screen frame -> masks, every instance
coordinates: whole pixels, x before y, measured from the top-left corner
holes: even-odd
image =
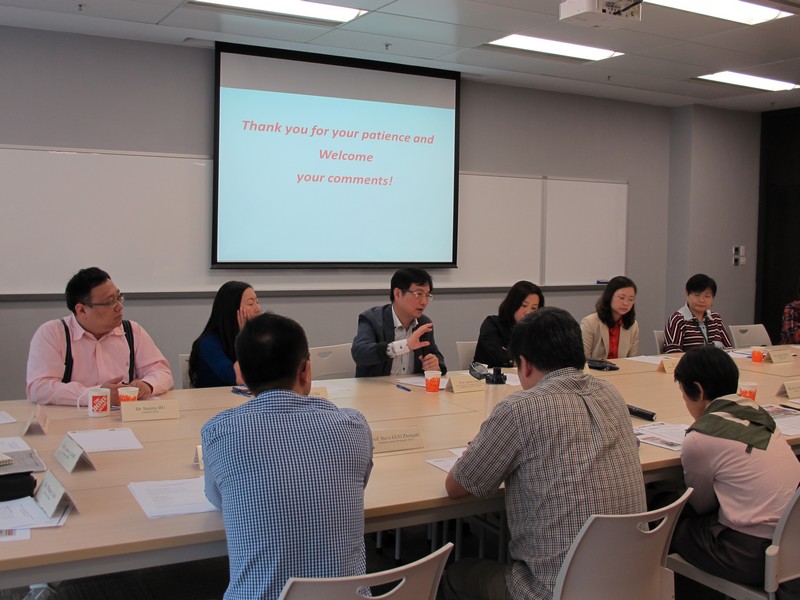
[[[451,71],[376,61],[294,51],[274,48],[249,46],[218,41],[215,45],[215,70],[213,204],[211,239],[211,269],[251,269],[255,270],[270,269],[390,269],[409,266],[409,261],[303,262],[290,262],[220,261],[218,255],[219,177],[221,74],[221,55],[226,54],[236,54],[361,69],[452,80],[454,85],[454,123],[452,225],[452,238],[451,261],[414,261],[414,266],[429,269],[457,267],[460,127],[460,94],[461,72]],[[412,230],[420,234],[419,243],[424,243],[431,230],[421,226]]]

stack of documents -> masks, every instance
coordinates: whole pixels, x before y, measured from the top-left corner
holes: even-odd
[[[640,442],[652,445],[674,451],[680,451],[688,426],[684,424],[675,425],[662,422],[657,422],[640,426],[633,429]]]

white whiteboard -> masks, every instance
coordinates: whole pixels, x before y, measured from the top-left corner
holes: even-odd
[[[0,148],[0,175],[3,213],[0,222],[3,258],[0,262],[0,295],[63,293],[67,280],[81,267],[98,266],[107,270],[124,292],[212,292],[229,279],[242,279],[262,290],[333,290],[386,289],[393,269],[273,270],[210,269],[213,161],[199,158]],[[437,288],[507,287],[521,278],[548,285],[593,283],[599,278],[624,273],[626,185],[463,173],[460,178],[458,268],[431,270]],[[431,235],[436,235],[436,226],[418,215],[410,215],[408,227],[428,227]],[[297,243],[303,243],[303,223],[287,225],[297,228]],[[397,229],[387,223],[387,236]],[[270,224],[264,224],[264,235],[269,235]]]
[[[3,217],[0,222],[5,258],[0,264],[0,293],[62,293],[69,278],[81,267],[98,266],[108,271],[124,291],[160,291],[185,289],[184,282],[198,279],[207,270],[210,259],[210,222],[212,163],[208,160],[153,156],[10,149],[0,149],[0,179],[3,183]]]
[[[544,284],[549,285],[569,285],[594,284],[599,280],[607,280],[617,275],[625,274],[626,257],[627,184],[549,179],[545,181],[545,207]]]
[[[541,249],[542,180],[538,178],[528,178],[463,174],[460,178],[459,208],[458,277],[460,281],[479,281],[486,286],[509,286],[519,280],[540,281]]]

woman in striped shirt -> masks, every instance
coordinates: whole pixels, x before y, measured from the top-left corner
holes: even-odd
[[[717,289],[716,282],[710,277],[704,274],[695,274],[686,282],[686,293],[687,303],[668,318],[665,328],[665,353],[682,352],[692,347],[707,345],[713,345],[719,348],[726,348],[732,346],[727,330],[719,314],[711,310]]]

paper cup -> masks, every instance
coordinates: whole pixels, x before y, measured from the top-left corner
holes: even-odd
[[[426,392],[439,392],[440,388],[441,375],[441,371],[425,371],[425,384]]]
[[[745,398],[755,401],[756,397],[758,384],[754,382],[739,382],[739,388],[738,395]]]
[[[751,352],[752,362],[757,363],[762,363],[764,360],[766,352],[764,347],[752,347]]]
[[[87,402],[87,412],[89,417],[104,417],[110,415],[110,399],[111,393],[109,388],[96,387],[87,389],[77,400],[77,406],[81,407],[81,401],[85,398]]]
[[[139,391],[138,387],[132,386],[127,387],[122,387],[118,389],[118,395],[120,403],[133,401],[134,402],[138,400],[138,395]]]

